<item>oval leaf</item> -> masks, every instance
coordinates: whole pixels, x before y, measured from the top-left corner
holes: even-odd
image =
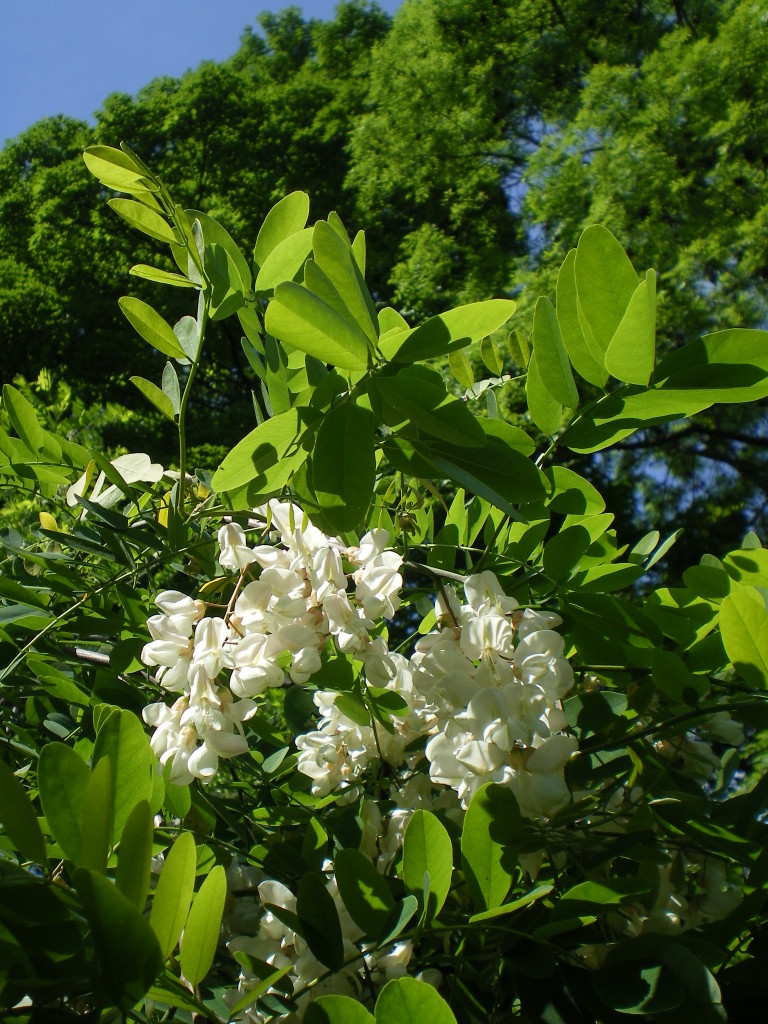
[[[149,305],[136,297],[124,296],[119,299],[119,305],[123,313],[140,336],[156,349],[164,354],[184,361],[186,357],[173,331],[166,321]]]
[[[317,434],[312,460],[312,485],[323,513],[334,529],[344,532],[358,526],[365,515],[372,496],[375,480],[375,458],[372,417],[367,411],[349,402],[345,402],[330,411],[323,420]]]
[[[244,437],[224,459],[213,476],[212,487],[219,492],[229,491],[248,483],[282,460],[299,447],[307,426],[304,414],[301,410],[294,408],[265,421]]]
[[[492,909],[501,905],[513,880],[517,862],[517,853],[521,831],[521,820],[519,807],[512,791],[506,787],[490,783],[484,786],[474,795],[465,816],[461,839],[462,861],[465,875],[473,900],[481,909]]]
[[[111,772],[109,760],[104,759],[94,767],[83,797],[82,812],[82,865],[90,870],[105,873],[111,842]]]
[[[324,877],[320,873],[308,872],[301,877],[297,897],[297,912],[307,944],[315,957],[332,970],[337,970],[343,965],[344,957],[343,938],[338,913],[333,899],[327,890]]]
[[[262,267],[270,253],[285,239],[301,231],[305,226],[308,218],[310,203],[309,196],[301,191],[296,191],[284,197],[268,213],[259,231],[254,249],[254,260],[257,266]]]
[[[533,339],[533,347],[537,367],[545,388],[559,404],[574,409],[578,406],[579,396],[574,382],[570,364],[563,342],[554,308],[546,297],[542,296],[537,301],[534,314]]]
[[[390,980],[380,992],[375,1008],[375,1024],[452,1024],[456,1024],[456,1018],[448,1005],[431,985],[410,977],[405,977]]]
[[[133,1006],[147,991],[162,967],[161,953],[156,939],[149,925],[126,897],[105,876],[80,868],[74,874],[74,882],[93,933],[93,944],[101,971],[100,982],[115,1004],[125,1012]]]
[[[153,822],[149,802],[141,801],[134,808],[127,821],[120,838],[116,879],[117,886],[130,902],[140,911],[144,910],[150,881],[152,852]]]
[[[107,205],[130,225],[157,240],[168,243],[176,243],[180,241],[167,221],[159,214],[137,201],[117,198],[108,201]]]
[[[275,288],[280,283],[293,280],[312,251],[312,229],[307,228],[291,235],[279,242],[266,258],[258,273],[254,287],[257,292],[271,290]]]
[[[45,845],[34,808],[22,784],[7,765],[0,761],[0,820],[7,835],[18,852],[26,859],[40,865],[47,865],[47,858]]]
[[[265,323],[267,331],[283,342],[317,357],[323,362],[332,364],[348,370],[365,370],[368,365],[368,342],[360,330],[346,321],[330,306],[303,286],[293,282],[284,282],[276,287],[273,299],[268,306]]]
[[[653,372],[655,361],[656,283],[655,271],[649,270],[645,279],[638,286],[631,298],[625,313],[605,353],[605,365],[610,374],[625,383],[647,385]]]
[[[302,1024],[376,1024],[376,1020],[361,1003],[351,997],[342,995],[326,995],[320,996],[309,1004],[302,1018]]]
[[[485,438],[481,424],[463,404],[447,392],[440,374],[425,367],[405,367],[394,377],[379,377],[371,384],[382,398],[401,417],[409,420],[427,434],[440,440],[461,447],[475,448],[483,445]]]
[[[632,296],[639,284],[639,279],[624,249],[610,231],[599,225],[592,225],[583,232],[577,246],[574,268],[577,295],[583,317],[590,329],[599,350],[605,353],[626,311]]]
[[[406,886],[419,898],[423,908],[422,917],[429,922],[438,915],[447,897],[450,887],[453,863],[452,845],[448,832],[436,816],[426,810],[417,810],[410,819],[403,838],[402,876]],[[426,906],[423,900],[426,892]]]
[[[84,795],[92,774],[85,763],[72,749],[61,743],[50,743],[41,750],[38,766],[38,780],[41,802],[48,826],[66,858],[77,864],[81,864],[82,854],[81,816]]]
[[[763,605],[744,593],[737,592],[729,595],[722,602],[719,619],[723,643],[728,657],[739,676],[751,685],[763,689],[768,688],[768,612]]]
[[[167,418],[174,422],[175,416],[174,405],[170,398],[163,391],[150,381],[140,376],[131,376],[129,379],[137,388],[159,412]]]
[[[560,269],[556,287],[556,314],[564,345],[571,363],[579,375],[591,384],[603,388],[608,379],[608,374],[602,363],[595,358],[586,342],[580,323],[574,270],[575,266],[576,249],[571,249]]]
[[[92,760],[94,767],[104,756],[110,760],[111,770],[112,810],[115,837],[120,835],[131,812],[139,801],[152,799],[153,779],[157,769],[157,762],[141,723],[137,716],[132,712],[121,710],[110,715],[98,730]]]
[[[353,920],[369,937],[376,938],[382,935],[388,924],[395,905],[388,883],[371,862],[356,849],[344,849],[339,851],[334,859],[334,869],[339,891],[345,906]]]
[[[533,353],[528,365],[526,384],[526,394],[529,414],[533,422],[546,434],[551,436],[558,430],[562,422],[562,406],[546,388],[539,371],[536,357]]]
[[[218,942],[227,889],[225,871],[222,865],[217,865],[211,871],[204,881],[196,896],[185,927],[180,952],[180,964],[182,972],[191,986],[196,987],[209,971],[213,962]]]
[[[151,927],[158,940],[164,962],[177,944],[188,915],[194,888],[196,865],[196,851],[194,838],[190,832],[183,832],[171,848],[165,859],[155,891],[149,921]]]

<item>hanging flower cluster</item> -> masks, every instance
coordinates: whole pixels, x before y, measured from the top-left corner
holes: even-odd
[[[393,618],[401,604],[401,557],[388,546],[388,532],[374,529],[352,548],[316,529],[297,506],[274,500],[254,512],[267,542],[249,547],[242,527],[230,522],[219,530],[220,564],[241,574],[224,617],[206,616],[206,605],[176,592],[163,592],[155,599],[161,613],[147,620],[152,640],[141,653],[145,664],[157,667],[160,686],[181,695],[170,708],[163,701],[145,708],[144,720],[156,729],[151,743],[162,764],[171,762],[170,779],[180,785],[214,776],[220,758],[234,757],[248,750],[243,725],[257,710],[256,699],[268,688],[284,684],[287,673],[294,684],[304,685],[322,669],[322,654],[329,646],[356,661],[369,687],[395,694],[397,702],[388,728],[377,728],[374,716],[349,716],[335,690],[317,690],[313,696],[319,719],[317,729],[296,738],[299,771],[312,779],[311,792],[321,798],[335,792],[342,801],[360,795],[361,780],[371,764],[381,760],[400,772],[394,784],[395,800],[425,754],[432,783],[455,791],[464,809],[480,786],[491,781],[511,786],[525,815],[548,817],[570,800],[562,772],[577,743],[563,731],[567,723],[560,702],[574,682],[561,637],[554,629],[562,621],[552,613],[520,608],[515,599],[505,595],[493,573],[486,571],[469,577],[464,584],[465,604],[452,591],[442,590],[437,602],[438,628],[419,639],[410,660],[390,650],[379,630],[382,618]]]

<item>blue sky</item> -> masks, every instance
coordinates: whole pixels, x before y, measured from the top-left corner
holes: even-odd
[[[290,4],[285,0],[117,0],[1,0],[3,30],[0,36],[0,145],[39,119],[59,112],[89,121],[109,93],[117,91],[135,93],[157,75],[178,75],[206,60],[222,60],[234,54],[242,31],[261,11],[279,11]],[[307,17],[332,18],[336,0],[295,0]],[[402,0],[378,0],[380,6],[393,14]]]

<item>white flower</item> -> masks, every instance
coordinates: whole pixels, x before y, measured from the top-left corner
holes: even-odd
[[[220,549],[219,560],[222,567],[241,571],[257,559],[253,550],[247,546],[244,530],[237,523],[228,523],[219,528],[217,540]]]

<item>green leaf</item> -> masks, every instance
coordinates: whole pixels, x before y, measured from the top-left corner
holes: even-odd
[[[401,417],[409,420],[427,434],[448,443],[462,447],[476,448],[484,444],[485,438],[481,424],[464,405],[447,392],[440,374],[423,366],[404,367],[395,377],[377,377],[371,385],[382,399]]]
[[[342,995],[325,995],[318,997],[308,1005],[302,1019],[302,1024],[376,1024],[376,1020],[361,1003],[351,997]]]
[[[174,413],[178,414],[180,410],[181,398],[181,394],[178,377],[175,369],[172,363],[167,362],[163,370],[162,379],[162,388],[163,392],[170,400]]]
[[[272,290],[280,283],[293,280],[312,251],[312,241],[313,233],[311,228],[306,228],[288,236],[278,243],[265,259],[257,275],[254,287],[257,292]]]
[[[245,305],[245,296],[248,286],[243,279],[237,264],[227,247],[216,242],[205,247],[205,263],[206,271],[212,286],[210,299],[211,321],[223,320]]]
[[[481,340],[481,357],[486,368],[496,377],[500,376],[503,372],[504,367],[503,362],[503,358],[498,347],[491,337],[487,336]]]
[[[407,888],[421,900],[423,919],[428,922],[434,919],[440,912],[449,892],[453,865],[452,845],[448,832],[436,816],[426,810],[417,810],[408,823],[403,840],[402,877]]]
[[[348,370],[365,370],[368,365],[368,341],[361,331],[342,318],[334,309],[303,286],[292,282],[284,282],[276,287],[274,296],[268,307],[265,322],[267,331],[283,342],[317,357],[323,362],[332,364]]]
[[[470,923],[477,923],[507,915],[525,907],[549,894],[554,889],[552,884],[547,883],[538,886],[523,896],[506,904],[501,905],[489,910],[481,912],[470,917]]]
[[[743,592],[729,594],[723,601],[720,609],[719,620],[723,643],[729,659],[739,676],[752,686],[762,689],[768,688],[768,612],[762,604]]]
[[[104,759],[94,767],[83,797],[81,830],[82,840],[82,865],[89,870],[105,873],[112,839],[111,802],[111,770],[109,761]]]
[[[199,355],[201,340],[199,323],[194,317],[188,316],[184,316],[174,325],[173,332],[187,359],[192,362],[196,361]]]
[[[366,267],[366,249],[365,232],[359,229],[352,243],[352,254],[358,269],[363,278],[365,277]]]
[[[46,446],[47,434],[38,420],[36,411],[32,405],[18,389],[6,383],[3,387],[3,404],[11,422],[19,437],[31,452],[38,453]]]
[[[230,491],[255,479],[267,470],[299,449],[307,429],[307,419],[306,410],[294,408],[265,421],[243,438],[224,459],[213,476],[212,487],[219,492]]]
[[[123,829],[118,850],[118,860],[116,876],[117,887],[141,913],[144,909],[150,882],[152,853],[153,821],[149,803],[141,800],[133,809]]]
[[[128,273],[139,278],[176,287],[189,288],[193,288],[197,287],[195,283],[183,275],[171,272],[145,264],[136,264],[130,268]]]
[[[128,1011],[147,991],[162,968],[162,957],[157,941],[147,922],[123,894],[103,875],[80,868],[74,874],[74,885],[82,901],[93,935],[93,944],[101,971],[100,981],[112,1001],[124,1012]]]
[[[601,352],[605,353],[626,311],[632,296],[638,287],[639,279],[622,246],[609,230],[599,225],[592,225],[583,232],[578,243],[575,259],[574,270],[577,293],[581,311]]]
[[[123,313],[140,336],[152,346],[165,355],[184,361],[187,357],[172,329],[164,319],[149,305],[136,297],[124,296],[119,299],[118,303]]]
[[[387,359],[397,362],[414,362],[448,354],[482,339],[504,326],[516,309],[515,301],[498,299],[472,303],[450,310],[431,318],[417,328],[394,333],[385,340],[380,341],[380,350]]]
[[[395,904],[388,883],[369,860],[356,849],[343,849],[338,852],[334,859],[335,876],[341,897],[346,908],[355,923],[371,938],[379,938],[383,933],[389,924]]]
[[[253,255],[257,266],[262,267],[270,253],[285,239],[301,231],[305,227],[309,213],[310,200],[306,192],[296,191],[284,197],[269,211],[258,233]]]
[[[175,421],[175,411],[173,403],[167,394],[150,381],[140,376],[131,376],[129,379],[148,400],[164,416],[172,421]]]
[[[314,872],[306,872],[300,880],[297,898],[297,912],[306,941],[311,951],[318,960],[332,970],[337,970],[343,965],[344,959],[343,938],[338,914],[333,898],[327,890],[324,876]]]
[[[650,270],[634,292],[624,315],[605,353],[605,368],[616,378],[630,384],[647,385],[653,372],[655,361],[656,285],[656,271]]]
[[[368,411],[347,401],[338,405],[325,416],[317,432],[312,459],[311,481],[323,514],[334,529],[343,533],[361,524],[372,497],[376,472],[372,416]]]
[[[160,945],[163,961],[167,959],[177,944],[188,915],[194,889],[196,865],[196,851],[194,838],[190,832],[182,832],[166,856],[155,890],[149,920],[150,925]]]
[[[236,278],[241,282],[243,290],[247,292],[251,290],[252,278],[250,268],[246,259],[226,229],[213,218],[206,214],[196,210],[186,210],[185,213],[191,224],[196,220],[200,223],[204,240],[205,248],[216,246],[224,249],[236,268]]]
[[[485,785],[473,796],[464,820],[461,839],[462,865],[473,902],[486,910],[500,906],[506,896],[514,877],[521,834],[521,820],[519,808],[513,793],[506,787],[490,783]]]
[[[706,392],[695,390],[672,389],[665,387],[642,389],[631,386],[623,387],[601,399],[588,415],[582,416],[567,429],[560,440],[570,449],[582,453],[589,453],[605,448],[642,428],[685,418],[707,409],[713,403]]]
[[[131,226],[159,241],[169,243],[177,243],[181,240],[175,233],[173,229],[163,217],[143,204],[135,201],[117,198],[110,200],[106,204]]]
[[[532,451],[532,441],[525,432],[501,420],[481,419],[480,424],[487,439],[482,447],[469,450],[444,444],[430,444],[430,450],[439,470],[469,490],[508,512],[515,505],[544,500],[545,494],[541,474],[528,456]]]
[[[450,353],[448,358],[449,368],[458,382],[463,386],[467,388],[471,387],[474,383],[474,374],[469,360],[463,350],[457,350]]]
[[[380,992],[375,1008],[375,1016],[376,1024],[431,1024],[456,1024],[456,1019],[448,1004],[444,1001],[435,988],[425,982],[409,977],[390,980]]]
[[[379,337],[378,321],[373,303],[363,278],[354,259],[349,242],[343,239],[327,222],[317,221],[312,236],[312,247],[316,264],[328,278],[340,297],[349,313],[352,320],[374,345]]]
[[[0,819],[6,834],[22,857],[36,864],[47,866],[47,859],[45,845],[34,808],[22,784],[6,764],[0,761]]]
[[[543,555],[543,567],[546,574],[552,581],[559,582],[566,580],[576,567],[592,542],[589,532],[582,525],[573,525],[562,530],[545,544]]]
[[[576,289],[575,272],[576,249],[571,249],[561,267],[558,277],[556,289],[556,312],[563,342],[571,363],[583,379],[600,388],[604,387],[608,379],[608,374],[602,362],[593,355],[586,341],[580,324],[578,300]]]
[[[81,814],[85,792],[92,774],[85,763],[72,749],[61,743],[47,744],[41,751],[38,766],[38,783],[43,811],[49,827],[65,857],[77,865],[82,862]]]
[[[570,364],[560,331],[554,308],[547,298],[541,296],[537,301],[534,314],[533,339],[533,346],[537,369],[545,388],[558,404],[574,409],[578,406],[579,396],[574,382]]]
[[[157,769],[157,762],[140,720],[133,712],[122,710],[110,715],[98,729],[93,754],[92,762],[95,767],[102,758],[107,757],[111,765],[112,812],[115,836],[119,836],[133,808],[141,801],[151,799],[153,788],[153,777]]]
[[[605,508],[605,502],[595,487],[588,481],[572,470],[556,466],[544,470],[544,475],[551,483],[553,490],[552,495],[547,504],[551,511],[563,514],[600,514]]]
[[[96,145],[85,148],[83,155],[84,162],[91,174],[107,187],[130,194],[144,194],[158,190],[156,185],[147,177],[145,171],[125,153],[112,147]]]
[[[216,865],[208,874],[195,897],[184,930],[180,953],[180,968],[191,987],[196,988],[206,975],[212,966],[218,942],[227,891],[225,870],[222,865]]]
[[[560,428],[562,421],[562,406],[551,394],[545,386],[538,368],[536,356],[534,353],[528,364],[526,384],[526,393],[528,409],[531,420],[546,434],[551,436]]]

